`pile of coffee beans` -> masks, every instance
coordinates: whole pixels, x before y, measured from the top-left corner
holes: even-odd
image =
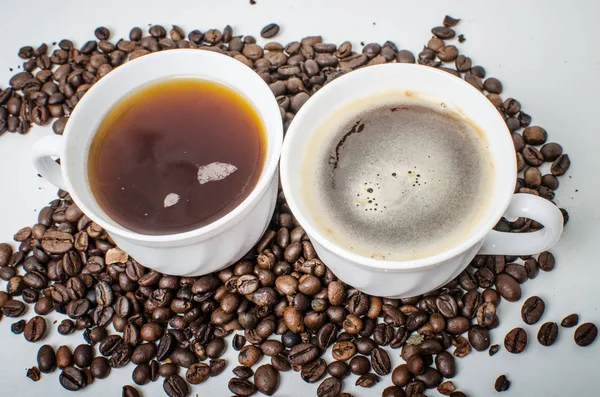
[[[40,211],[37,224],[20,229],[13,237],[20,244],[15,251],[9,243],[0,244],[0,277],[7,282],[6,292],[0,291],[0,316],[13,319],[25,315],[32,304],[36,317],[14,322],[10,328],[30,342],[43,341],[49,326],[43,316],[55,310],[67,317],[56,326],[60,334],[82,332],[86,343],[76,347],[43,345],[38,351],[37,364],[26,375],[36,381],[41,374],[60,370],[59,383],[68,390],[79,390],[133,361],[132,381],[139,386],[160,380],[168,397],[190,396],[190,384],[199,384],[233,366],[229,389],[236,396],[277,393],[280,372],[296,371],[305,382],[318,383],[317,397],[350,396],[343,385],[348,374],[358,375],[355,386],[367,388],[391,378],[392,385],[383,390],[383,397],[424,396],[428,388],[453,397],[466,397],[450,380],[456,374],[457,360],[476,350],[495,354],[501,347],[492,344],[489,331],[500,324],[496,310],[502,299],[512,302],[522,299],[521,284],[556,266],[551,252],[519,258],[511,256],[477,256],[463,273],[446,285],[425,295],[401,300],[369,296],[339,280],[318,257],[305,232],[293,216],[281,191],[270,226],[252,251],[235,264],[219,272],[200,277],[171,276],[147,269],[118,248],[108,234],[74,204],[68,192],[58,191],[58,197]],[[272,41],[260,47],[253,36],[235,36],[231,27],[186,33],[179,27],[152,26],[146,36],[140,28],[132,28],[128,38],[112,42],[108,28],[95,29],[96,38],[78,48],[69,40],[61,40],[50,55],[47,44],[35,48],[27,46],[20,49],[24,72],[17,73],[0,93],[0,131],[26,133],[32,124],[47,124],[54,117],[53,131],[61,135],[71,111],[94,83],[123,63],[149,53],[177,48],[195,48],[224,53],[251,67],[268,83],[277,99],[285,129],[309,97],[333,79],[359,68],[389,62],[419,63],[463,78],[482,92],[497,107],[512,134],[520,172],[515,192],[534,194],[553,201],[559,178],[569,169],[570,160],[558,143],[549,142],[545,128],[531,125],[531,118],[514,98],[501,98],[503,85],[449,42],[454,38],[457,19],[446,17],[418,56],[389,42],[366,44],[357,52],[351,43],[332,44],[315,35],[285,44]],[[544,226],[530,219],[520,218],[513,222],[501,218],[495,229],[506,232],[529,232]],[[539,297],[530,297],[523,306],[522,315],[526,324],[535,324],[542,317],[545,305]],[[528,334],[520,327],[507,334],[503,346],[513,354],[525,350]],[[595,340],[598,328],[587,322],[575,330],[575,343],[585,347]],[[537,337],[544,346],[554,343],[558,330],[556,323],[544,323]],[[227,362],[221,357],[230,344],[238,353],[238,366]],[[404,363],[392,369],[389,349],[399,349]],[[279,26],[271,23],[260,32],[265,39],[277,35]],[[575,314],[563,319],[562,327],[573,327],[580,321]],[[141,395],[134,386],[125,385],[122,396],[133,397]],[[508,389],[510,382],[501,376],[496,383],[496,389]],[[550,172],[543,175],[540,166],[550,164]],[[269,362],[252,370],[264,356]],[[565,224],[569,213],[562,209]]]

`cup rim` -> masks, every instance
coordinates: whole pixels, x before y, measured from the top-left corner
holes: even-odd
[[[280,118],[279,108],[274,96],[269,97],[268,103],[260,104],[260,108],[247,93],[243,92],[258,111],[266,114],[271,113],[279,119],[275,126],[276,130],[272,135],[267,130],[268,120],[264,118],[265,137],[267,141],[265,159],[270,158],[263,166],[259,179],[249,195],[231,211],[220,218],[202,227],[180,233],[160,235],[152,235],[137,233],[120,226],[116,226],[104,220],[106,215],[102,216],[88,207],[73,188],[69,174],[69,166],[61,167],[65,183],[71,196],[84,213],[90,214],[94,221],[107,231],[123,238],[149,243],[161,243],[182,241],[202,236],[209,236],[215,234],[220,229],[228,227],[237,218],[255,205],[269,185],[277,170],[283,142],[283,125]],[[136,69],[142,68],[149,63],[154,62],[156,58],[170,58],[193,56],[203,58],[213,58],[216,62],[229,63],[240,70],[244,70],[248,67],[229,56],[212,51],[196,49],[175,49],[145,55],[122,65],[105,76],[90,88],[86,94],[79,102],[70,117],[63,134],[66,139],[65,148],[69,148],[69,142],[76,134],[71,132],[76,126],[86,122],[77,110],[85,107],[91,96],[110,80],[116,78],[125,73],[135,73]],[[248,78],[253,80],[254,90],[259,89],[271,91],[269,87],[257,73],[248,74]],[[203,77],[200,70],[198,77]]]
[[[500,192],[490,204],[490,210],[486,218],[469,238],[438,254],[413,260],[399,261],[378,259],[362,256],[345,249],[319,231],[305,214],[298,203],[303,200],[293,196],[290,180],[299,175],[293,175],[294,169],[289,163],[290,153],[296,149],[291,144],[292,138],[296,135],[303,135],[305,140],[312,136],[310,132],[302,131],[300,126],[302,119],[310,117],[311,110],[323,105],[317,100],[335,90],[343,84],[351,84],[353,80],[364,78],[381,78],[379,72],[385,69],[393,70],[397,73],[412,69],[418,73],[435,75],[459,85],[465,90],[478,94],[477,99],[489,109],[490,117],[494,118],[499,129],[505,130],[506,136],[510,138],[510,132],[500,114],[490,101],[477,89],[462,79],[436,68],[416,64],[398,63],[375,65],[353,71],[343,75],[324,86],[308,100],[295,116],[286,133],[282,150],[280,165],[281,184],[291,211],[310,237],[325,248],[344,259],[367,268],[373,268],[383,270],[412,270],[438,266],[444,262],[456,257],[482,241],[486,234],[490,232],[506,210],[514,192],[508,189],[504,192]],[[516,183],[516,156],[513,152],[514,161],[506,161],[505,170],[512,175],[511,179]],[[501,181],[495,180],[494,187]]]

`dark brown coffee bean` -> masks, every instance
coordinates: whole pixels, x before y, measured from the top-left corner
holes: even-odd
[[[373,370],[379,375],[383,376],[389,374],[391,371],[391,363],[388,355],[386,351],[380,348],[375,348],[371,354],[371,362]]]
[[[497,290],[501,296],[509,302],[513,302],[518,301],[521,297],[521,288],[519,284],[515,279],[510,276],[506,274],[500,274],[496,276],[495,285]]]
[[[244,366],[237,366],[232,370],[233,374],[239,378],[243,379],[247,379],[253,376],[254,372],[251,368]]]
[[[547,322],[542,325],[537,335],[538,342],[544,346],[549,346],[553,344],[556,340],[558,335],[558,325],[553,322]]]
[[[163,388],[166,394],[170,397],[186,397],[190,394],[190,390],[188,384],[183,378],[178,375],[174,374],[166,377],[163,383]]]
[[[507,379],[505,375],[501,375],[496,379],[494,387],[497,392],[501,392],[506,391],[509,389],[511,382]]]
[[[237,378],[232,378],[229,382],[228,387],[231,392],[238,396],[246,397],[252,395],[257,391],[255,385],[248,380],[245,380]]]
[[[137,364],[148,363],[151,359],[155,357],[157,350],[155,343],[143,343],[138,346],[134,349],[132,354],[131,361]]]
[[[562,146],[557,143],[551,142],[553,143],[546,143],[541,147],[540,152],[542,154],[543,158],[546,162],[552,162],[556,160],[563,152]]]
[[[483,351],[488,349],[490,344],[489,330],[488,329],[478,325],[474,325],[469,329],[468,334],[469,341],[475,350],[479,351]]]
[[[584,347],[589,345],[595,341],[598,331],[596,325],[592,323],[588,322],[589,323],[584,323],[579,326],[576,330],[574,335],[574,339],[577,345]]]
[[[453,378],[455,374],[456,370],[454,358],[448,351],[443,351],[436,355],[435,360],[435,364],[437,369],[444,378]]]
[[[511,353],[517,354],[522,352],[525,348],[527,344],[527,335],[524,329],[520,328],[515,328],[509,332],[505,337],[504,341],[504,345],[507,351]]]
[[[353,374],[358,375],[362,375],[370,371],[371,367],[371,363],[367,357],[358,355],[360,356],[355,356],[350,360],[349,365],[349,369]]]
[[[94,351],[91,345],[86,344],[82,344],[77,346],[73,352],[73,358],[75,364],[82,368],[89,367],[94,357]]]
[[[560,154],[552,164],[550,169],[552,174],[556,176],[559,176],[564,175],[570,166],[570,159],[568,155],[569,154]]]
[[[124,385],[122,389],[122,397],[141,397],[141,395],[137,389],[130,385]]]
[[[94,378],[99,379],[104,379],[110,374],[111,368],[108,361],[105,357],[99,356],[93,359],[90,365],[90,371]]]
[[[317,392],[317,397],[334,397],[338,396],[341,391],[342,387],[342,382],[338,379],[333,377],[329,377],[322,382],[318,387]]]
[[[415,57],[413,53],[408,50],[402,50],[400,51],[399,51],[396,57],[396,61],[399,63],[415,63]]]
[[[487,78],[484,82],[484,89],[490,93],[498,94],[502,94],[503,88],[502,84],[498,79],[491,77]]]
[[[372,386],[376,385],[379,381],[379,377],[376,375],[372,373],[368,373],[363,375],[362,375],[356,380],[355,385],[358,386],[366,388],[374,387]]]
[[[397,386],[389,386],[384,389],[382,393],[382,397],[406,397],[406,395],[404,391],[401,387]]]
[[[151,366],[147,363],[143,363],[138,365],[137,365],[132,373],[132,380],[138,385],[144,385],[149,383],[152,377],[151,372]]]
[[[24,336],[27,341],[32,342],[36,342],[40,340],[45,336],[46,330],[46,321],[43,317],[39,316],[35,316],[26,323],[24,330]],[[4,310],[7,306],[5,304]]]
[[[525,128],[523,132],[523,137],[526,143],[530,145],[536,146],[541,145],[545,143],[547,139],[547,133],[545,129],[541,127],[537,126],[530,126]]]
[[[263,28],[260,33],[261,37],[266,38],[270,38],[274,37],[278,33],[280,29],[279,25],[275,24],[276,23],[273,23],[269,24],[264,27]]]
[[[447,39],[451,39],[455,37],[455,31],[452,29],[448,27],[444,26],[439,26],[441,27],[436,27],[431,30],[432,33],[435,37],[446,40]]]
[[[254,375],[254,382],[257,390],[264,394],[269,395],[273,395],[277,390],[279,386],[279,373],[271,364],[265,364],[259,367],[258,367]]]
[[[54,349],[49,345],[44,345],[38,350],[37,357],[37,364],[40,371],[44,373],[48,373],[53,372],[56,368],[57,364],[56,363],[56,355]]]
[[[198,361],[197,358],[191,350],[183,348],[175,348],[169,357],[173,363],[182,367],[187,368]]]
[[[322,358],[318,358],[313,361],[302,366],[301,371],[301,377],[305,382],[310,383],[314,383],[320,380],[324,375],[327,371],[327,364]]]
[[[189,383],[194,385],[202,383],[208,379],[210,375],[210,368],[208,364],[204,363],[195,363],[190,365],[186,372],[186,378]]]
[[[536,296],[532,296],[525,301],[522,307],[521,312],[521,316],[523,320],[526,324],[532,325],[538,322],[543,314],[545,309],[545,305],[544,301],[540,298]]]
[[[555,263],[555,259],[552,253],[551,253],[547,251],[543,251],[538,257],[538,263],[541,270],[546,271],[550,271],[554,269]]]
[[[69,367],[64,368],[59,377],[59,381],[62,386],[66,389],[70,391],[76,391],[81,389],[87,386],[87,379],[84,373],[80,370],[71,366],[67,366]]]
[[[524,160],[527,165],[534,167],[539,167],[544,161],[542,154],[536,149],[532,147],[528,146],[523,149],[522,154]]]
[[[578,324],[579,320],[579,316],[576,314],[571,314],[567,316],[561,321],[561,326],[566,328],[570,328],[575,326]]]

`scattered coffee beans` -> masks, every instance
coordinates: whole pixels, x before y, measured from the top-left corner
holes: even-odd
[[[500,323],[495,310],[502,299],[515,302],[521,298],[521,283],[536,277],[538,270],[551,271],[556,261],[549,251],[525,260],[524,267],[513,262],[516,258],[500,256],[476,256],[469,268],[445,286],[424,296],[405,299],[382,299],[366,295],[338,280],[316,255],[314,248],[289,210],[282,192],[270,227],[248,256],[218,273],[198,278],[167,276],[143,267],[116,246],[104,230],[81,212],[67,192],[58,191],[58,198],[40,211],[37,224],[19,230],[13,238],[21,244],[15,252],[9,244],[0,244],[0,277],[8,282],[7,292],[0,292],[0,308],[6,317],[21,317],[29,305],[11,297],[21,295],[24,301],[35,306],[36,318],[15,322],[10,329],[32,341],[43,339],[48,325],[42,316],[54,310],[69,317],[56,326],[62,335],[82,331],[86,343],[75,348],[42,346],[38,353],[38,368],[45,373],[60,368],[59,383],[68,390],[81,390],[94,379],[106,378],[113,369],[134,361],[133,380],[140,385],[163,377],[163,391],[170,397],[189,396],[189,383],[200,383],[223,372],[227,364],[221,357],[227,346],[223,338],[238,329],[232,343],[241,366],[235,368],[228,387],[236,396],[249,396],[259,391],[270,396],[277,391],[280,371],[298,370],[305,382],[319,383],[317,397],[344,396],[341,379],[351,372],[359,376],[356,385],[370,388],[391,372],[392,386],[383,390],[384,397],[422,396],[427,387],[453,397],[467,396],[447,380],[456,374],[455,357],[465,357],[473,348],[495,354],[500,348],[490,344],[489,331]],[[338,45],[323,42],[321,36],[311,36],[285,44],[270,42],[261,48],[252,36],[234,36],[231,27],[186,33],[179,27],[152,26],[145,37],[141,28],[133,27],[127,40],[111,40],[110,30],[102,26],[95,30],[96,39],[77,47],[65,38],[50,55],[47,47],[21,47],[18,55],[25,60],[25,70],[12,77],[10,86],[0,91],[0,135],[7,131],[27,133],[32,123],[47,124],[52,120],[55,134],[62,134],[73,108],[93,84],[124,62],[149,53],[177,48],[199,48],[227,54],[253,68],[269,85],[277,99],[285,129],[309,97],[336,77],[362,67],[385,62],[421,63],[461,77],[483,92],[507,121],[524,175],[515,190],[553,200],[559,177],[567,173],[571,160],[558,143],[549,142],[546,129],[533,125],[518,100],[501,98],[504,86],[452,44],[458,19],[447,16],[419,56],[392,43],[369,43],[356,52],[349,41]],[[533,296],[524,303],[522,314],[525,323],[535,324],[543,313],[544,302]],[[542,226],[524,218],[511,223],[502,218],[495,228],[506,232],[529,232]],[[505,348],[512,353],[522,352],[528,340],[524,329],[516,328],[505,337]],[[598,331],[592,323],[583,324],[575,332],[575,342],[584,347],[593,342]],[[389,355],[382,347],[401,348],[405,362],[392,370]],[[551,343],[556,326],[544,324],[538,335],[539,343]],[[271,23],[261,30],[262,38],[277,36],[280,26]],[[123,397],[140,396],[134,386],[123,386]],[[330,345],[335,361],[328,364],[322,356]],[[577,316],[568,316],[560,325],[576,326]],[[551,173],[543,175],[537,167],[548,161]],[[272,363],[251,369],[265,355]],[[117,333],[109,335],[106,327],[111,323]],[[569,213],[561,208],[566,224]]]

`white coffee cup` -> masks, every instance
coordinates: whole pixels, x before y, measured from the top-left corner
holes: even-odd
[[[463,80],[438,69],[412,64],[385,64],[361,69],[340,77],[322,88],[297,113],[287,132],[283,147],[280,168],[282,185],[288,204],[296,218],[304,228],[321,260],[343,281],[368,294],[390,297],[411,297],[431,291],[449,282],[463,271],[476,254],[530,255],[547,250],[557,242],[562,232],[563,222],[561,211],[549,201],[531,194],[513,194],[516,182],[516,156],[511,135],[498,111],[484,95]],[[451,249],[426,258],[408,261],[391,261],[364,257],[350,251],[332,240],[315,224],[307,206],[301,183],[301,166],[307,155],[313,136],[330,116],[363,99],[389,94],[390,91],[407,92],[435,98],[456,108],[482,130],[489,144],[494,170],[493,188],[489,192],[491,199],[485,215],[474,230]],[[517,234],[497,232],[492,229],[502,216],[512,219],[519,217],[531,218],[543,224],[544,228],[536,232]]]
[[[93,86],[78,103],[67,124],[63,136],[56,135],[43,137],[36,142],[33,148],[33,160],[38,172],[55,185],[69,192],[74,201],[86,215],[105,229],[116,243],[141,264],[167,274],[197,276],[219,270],[233,263],[245,255],[264,233],[270,221],[276,203],[278,188],[278,163],[283,139],[282,122],[279,107],[268,85],[251,69],[233,58],[210,51],[178,49],[146,55],[119,67],[104,77]],[[228,214],[206,226],[183,233],[167,235],[146,235],[133,232],[116,223],[100,208],[91,191],[87,171],[87,162],[90,145],[99,125],[111,107],[130,92],[150,82],[175,77],[190,77],[220,82],[233,88],[246,97],[258,113],[266,131],[266,157],[262,172],[256,185],[247,198]],[[61,157],[61,165],[56,164],[52,157]]]

